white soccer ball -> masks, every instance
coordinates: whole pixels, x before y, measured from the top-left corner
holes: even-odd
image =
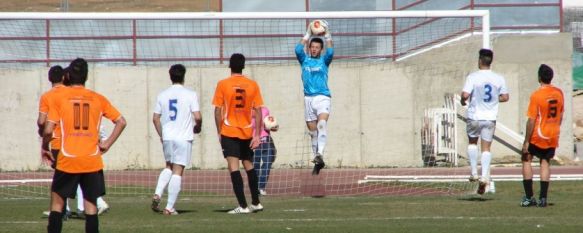
[[[324,35],[328,27],[326,21],[322,20],[314,20],[310,25],[310,29],[313,35],[317,35],[319,36]]]
[[[266,130],[270,130],[279,126],[278,125],[276,118],[274,116],[268,115],[270,116],[266,116],[263,120],[264,124]]]

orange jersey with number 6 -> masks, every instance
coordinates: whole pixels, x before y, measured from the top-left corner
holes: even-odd
[[[212,104],[217,107],[222,108],[223,118],[220,134],[229,137],[235,137],[241,139],[251,139],[253,131],[252,126],[252,109],[264,105],[258,84],[254,81],[242,75],[233,75],[228,78],[218,82]]]
[[[104,96],[80,86],[74,86],[60,93],[54,107],[49,110],[48,120],[55,123],[61,127],[61,149],[58,156],[56,168],[61,171],[69,173],[81,173],[94,172],[103,169],[103,163],[100,150],[98,146],[99,140],[99,130],[102,116],[114,121],[122,116],[110,103]]]
[[[562,91],[557,87],[550,85],[543,85],[531,95],[527,115],[529,118],[534,120],[534,129],[531,137],[529,143],[536,145],[537,147],[545,149],[558,147],[560,129],[564,108],[564,99]]]

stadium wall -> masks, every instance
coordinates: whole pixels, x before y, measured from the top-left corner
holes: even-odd
[[[482,42],[474,37],[466,43],[458,43],[433,50],[397,63],[389,62],[332,65],[329,80],[333,96],[332,113],[329,124],[329,142],[327,148],[327,164],[333,167],[407,167],[422,166],[420,133],[424,108],[442,106],[444,93],[459,93],[467,74],[477,69],[477,52]],[[91,68],[87,87],[103,94],[123,113],[129,125],[118,142],[104,157],[107,169],[140,169],[159,168],[164,165],[161,145],[152,124],[152,108],[157,94],[170,85],[166,67],[112,67],[96,66]],[[495,54],[493,69],[506,77],[510,92],[510,101],[500,106],[499,121],[519,133],[524,131],[525,113],[531,92],[537,88],[536,76],[539,63],[549,64],[556,72],[553,82],[565,91],[566,108],[561,137],[561,145],[557,154],[569,158],[573,157],[571,82],[571,67],[572,41],[571,34],[560,34],[508,35],[493,38],[493,46]],[[40,168],[40,141],[36,133],[36,121],[39,97],[49,88],[45,69],[31,70],[0,70],[0,79],[5,84],[0,87],[0,118],[3,143],[0,143],[0,171],[36,170]],[[287,65],[249,65],[244,72],[260,84],[266,104],[277,118],[282,129],[274,135],[278,152],[275,168],[306,166],[309,159],[309,143],[303,116],[303,97],[298,64]],[[227,65],[219,67],[187,68],[186,86],[198,91],[203,115],[203,133],[196,137],[193,149],[193,165],[198,168],[213,169],[225,167],[214,125],[212,98],[217,81],[229,75]],[[519,155],[497,141],[493,147],[494,159]],[[465,156],[465,125],[459,121],[459,152]],[[496,134],[519,149],[520,143],[509,140],[500,132]],[[106,128],[111,132],[111,124],[106,122]]]

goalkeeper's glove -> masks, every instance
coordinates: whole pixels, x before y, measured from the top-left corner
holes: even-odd
[[[327,41],[331,41],[332,40],[328,22],[324,20],[320,20],[323,22],[323,25],[322,25],[325,29],[324,39]]]
[[[303,38],[303,40],[304,40],[308,41],[312,35],[311,27],[313,23],[312,21],[308,26],[305,34]]]

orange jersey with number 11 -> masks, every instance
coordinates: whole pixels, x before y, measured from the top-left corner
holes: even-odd
[[[69,87],[68,89],[60,94],[54,108],[49,109],[48,120],[61,126],[61,149],[58,156],[56,169],[69,173],[81,173],[94,172],[103,169],[103,164],[100,150],[98,146],[99,138],[99,130],[102,116],[103,116],[113,121],[122,116],[110,103],[104,96],[80,86]]]

